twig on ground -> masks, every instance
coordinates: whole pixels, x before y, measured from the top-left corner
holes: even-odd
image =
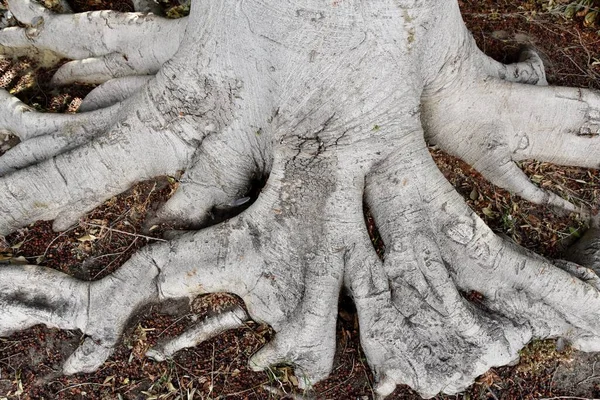
[[[164,242],[168,242],[167,240],[159,238],[144,235],[135,233],[132,233],[112,228],[108,227],[104,225],[96,224],[94,223],[84,222],[81,224],[90,226],[97,227],[108,230],[108,231],[122,234],[139,238],[144,238],[144,239],[157,241]]]
[[[595,369],[597,362],[595,360],[592,366],[592,371],[591,375],[584,379],[576,383],[579,385],[588,382],[588,381],[600,378],[600,375],[596,375],[595,373]]]

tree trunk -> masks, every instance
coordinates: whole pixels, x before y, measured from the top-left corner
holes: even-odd
[[[190,17],[172,21],[150,15],[107,12],[56,15],[28,0],[11,0],[10,11],[26,26],[0,30],[0,45],[77,59],[60,68],[53,79],[57,85],[83,80],[102,84],[84,100],[83,113],[72,115],[39,114],[6,93],[1,93],[0,127],[20,136],[21,143],[0,158],[0,235],[39,220],[54,220],[54,229],[65,230],[100,203],[141,180],[185,170],[177,192],[152,219],[188,231],[167,242],[147,246],[111,276],[88,283],[39,266],[0,267],[0,336],[40,323],[65,329],[78,328],[89,337],[65,363],[64,373],[93,372],[107,359],[131,316],[147,303],[225,290],[243,298],[250,318],[272,325],[277,336],[253,357],[250,365],[258,370],[279,363],[292,363],[305,386],[329,375],[334,357],[338,295],[343,286],[351,293],[358,311],[362,346],[377,380],[376,392],[383,397],[405,383],[425,397],[461,391],[489,368],[514,362],[523,346],[533,338],[563,337],[582,350],[600,350],[600,281],[593,269],[599,266],[596,256],[579,260],[586,265],[549,261],[495,235],[469,208],[436,167],[427,149],[427,142],[463,159],[494,183],[533,202],[586,213],[565,200],[532,184],[514,162],[527,158],[594,168],[599,167],[600,96],[591,90],[547,87],[541,60],[531,48],[524,51],[520,63],[504,66],[481,53],[463,24],[456,0],[252,1],[193,1]],[[248,317],[243,309],[235,309],[200,325],[149,355],[160,360],[215,333],[239,325]],[[237,203],[246,196],[253,178],[269,176],[257,201],[243,213],[203,230],[213,208]],[[371,209],[387,248],[383,261],[378,258],[370,242],[363,217],[363,202]],[[459,294],[474,290],[484,298],[477,305]],[[581,249],[593,247],[593,236]],[[77,23],[77,36],[68,28]]]

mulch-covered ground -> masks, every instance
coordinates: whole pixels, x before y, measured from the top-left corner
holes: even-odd
[[[270,327],[251,322],[192,349],[181,351],[171,361],[158,363],[142,357],[146,350],[159,341],[178,334],[195,321],[228,308],[239,300],[225,293],[199,297],[192,305],[177,303],[156,305],[144,310],[126,333],[115,353],[96,373],[66,377],[57,373],[61,364],[82,339],[80,332],[55,330],[39,326],[0,340],[0,399],[265,399],[270,398],[373,399],[373,378],[359,345],[358,321],[351,301],[345,295],[341,298],[337,332],[338,344],[334,368],[330,378],[304,393],[296,388],[298,382],[289,366],[282,366],[266,372],[252,372],[247,367],[248,358],[273,336]],[[600,18],[593,14],[600,2],[587,1],[592,7],[572,7],[570,1],[552,0],[461,0],[462,14],[481,48],[500,61],[513,62],[524,44],[533,44],[545,58],[550,84],[600,88]],[[0,263],[24,263],[45,265],[84,279],[98,279],[114,271],[139,248],[161,238],[160,228],[145,236],[141,228],[147,214],[168,198],[177,187],[177,177],[163,177],[151,182],[140,183],[128,192],[110,200],[64,233],[54,233],[49,222],[41,222],[12,233],[0,247]],[[484,375],[465,394],[437,397],[451,399],[516,399],[600,397],[600,369],[600,356],[575,353],[564,342],[536,341],[522,351],[520,364],[514,367],[495,368]],[[586,228],[576,215],[558,215],[552,210],[530,204],[488,183],[467,165],[432,148],[432,155],[445,175],[468,202],[492,228],[526,247],[549,257],[558,257]],[[0,59],[0,85],[38,109],[53,112],[74,112],[90,87],[50,88],[47,83],[54,69],[38,69],[33,59]],[[597,172],[528,161],[521,164],[524,171],[538,184],[578,203],[583,203],[595,209],[599,206],[600,176]],[[75,10],[111,8],[128,11],[132,5],[124,1],[75,0],[72,4]],[[365,218],[375,245],[383,254],[384,246],[368,213]],[[390,399],[419,399],[409,388],[399,387]],[[0,153],[15,143],[13,138],[0,136]],[[163,3],[167,9],[176,5],[174,0]]]

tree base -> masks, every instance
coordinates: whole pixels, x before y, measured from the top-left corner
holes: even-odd
[[[96,371],[112,353],[131,317],[147,304],[215,292],[234,293],[244,301],[247,311],[238,308],[199,323],[179,337],[146,353],[158,360],[250,319],[270,325],[277,335],[248,360],[251,368],[263,370],[282,363],[293,365],[302,388],[328,377],[333,365],[338,296],[345,287],[356,303],[363,349],[376,378],[375,393],[385,397],[399,384],[407,384],[424,397],[461,391],[489,368],[514,362],[520,349],[533,338],[566,338],[573,346],[589,351],[599,349],[600,280],[591,268],[567,262],[551,262],[494,235],[441,175],[427,150],[426,140],[467,161],[491,181],[534,202],[573,211],[586,211],[532,184],[515,163],[527,157],[597,168],[600,96],[591,90],[547,87],[540,57],[528,48],[519,63],[507,66],[492,61],[479,52],[464,26],[456,3],[426,1],[413,4],[362,4],[369,12],[358,13],[348,4],[298,10],[294,5],[195,3],[189,20],[171,22],[149,15],[104,12],[58,16],[27,0],[14,0],[10,8],[26,27],[1,30],[0,40],[13,48],[30,44],[80,59],[61,66],[54,78],[55,85],[82,79],[103,84],[83,102],[90,111],[72,116],[40,114],[1,92],[0,126],[17,134],[23,142],[2,157],[0,169],[0,235],[39,220],[53,220],[54,229],[65,230],[102,201],[122,192],[138,181],[184,170],[176,193],[157,213],[151,224],[164,222],[185,230],[171,240],[144,247],[117,271],[97,281],[86,282],[40,266],[4,267],[0,270],[0,337],[40,323],[65,329],[79,329],[86,337],[62,367],[65,374]],[[215,210],[244,204],[253,180],[269,177],[256,202],[241,214],[203,230]],[[372,212],[387,248],[381,261],[370,243],[363,216],[363,201]],[[64,34],[62,27],[69,23],[81,23],[86,46]],[[461,292],[480,293],[479,303],[461,296]]]

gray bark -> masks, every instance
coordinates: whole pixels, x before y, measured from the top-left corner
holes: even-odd
[[[277,336],[251,359],[251,368],[262,369],[281,362],[292,363],[305,386],[329,375],[335,350],[336,307],[341,287],[348,289],[357,306],[361,330],[361,343],[377,381],[376,392],[383,397],[405,383],[425,397],[461,391],[489,368],[513,362],[530,339],[563,337],[582,350],[600,350],[600,299],[597,256],[573,259],[581,264],[549,261],[493,234],[442,176],[427,151],[426,140],[470,163],[492,182],[534,202],[575,210],[574,205],[533,185],[513,162],[526,158],[598,168],[600,117],[600,95],[590,90],[547,87],[541,59],[529,48],[517,65],[502,65],[481,53],[463,24],[456,0],[298,1],[194,1],[189,18],[173,22],[151,15],[102,12],[57,16],[27,0],[12,0],[11,11],[26,27],[0,30],[0,44],[6,48],[32,47],[77,59],[57,71],[56,85],[85,79],[102,84],[85,102],[88,111],[74,116],[40,115],[2,93],[0,128],[16,132],[24,142],[0,159],[0,235],[39,220],[54,220],[54,228],[64,230],[97,205],[140,180],[185,170],[179,189],[153,219],[185,228],[202,226],[213,208],[235,203],[246,194],[253,177],[270,176],[257,201],[243,213],[211,228],[187,231],[171,241],[147,246],[111,276],[88,283],[39,266],[0,267],[0,336],[40,323],[65,329],[79,328],[88,338],[64,364],[65,374],[94,371],[108,358],[131,316],[145,304],[224,290],[244,299],[250,319],[271,324]],[[158,360],[243,321],[247,315],[237,310],[198,325],[183,336],[148,353]],[[363,200],[372,211],[387,247],[384,261],[378,259],[368,237],[363,216]],[[460,290],[482,293],[484,308],[461,297]],[[80,37],[65,33],[69,24],[78,24]],[[596,246],[591,238],[583,250]]]

